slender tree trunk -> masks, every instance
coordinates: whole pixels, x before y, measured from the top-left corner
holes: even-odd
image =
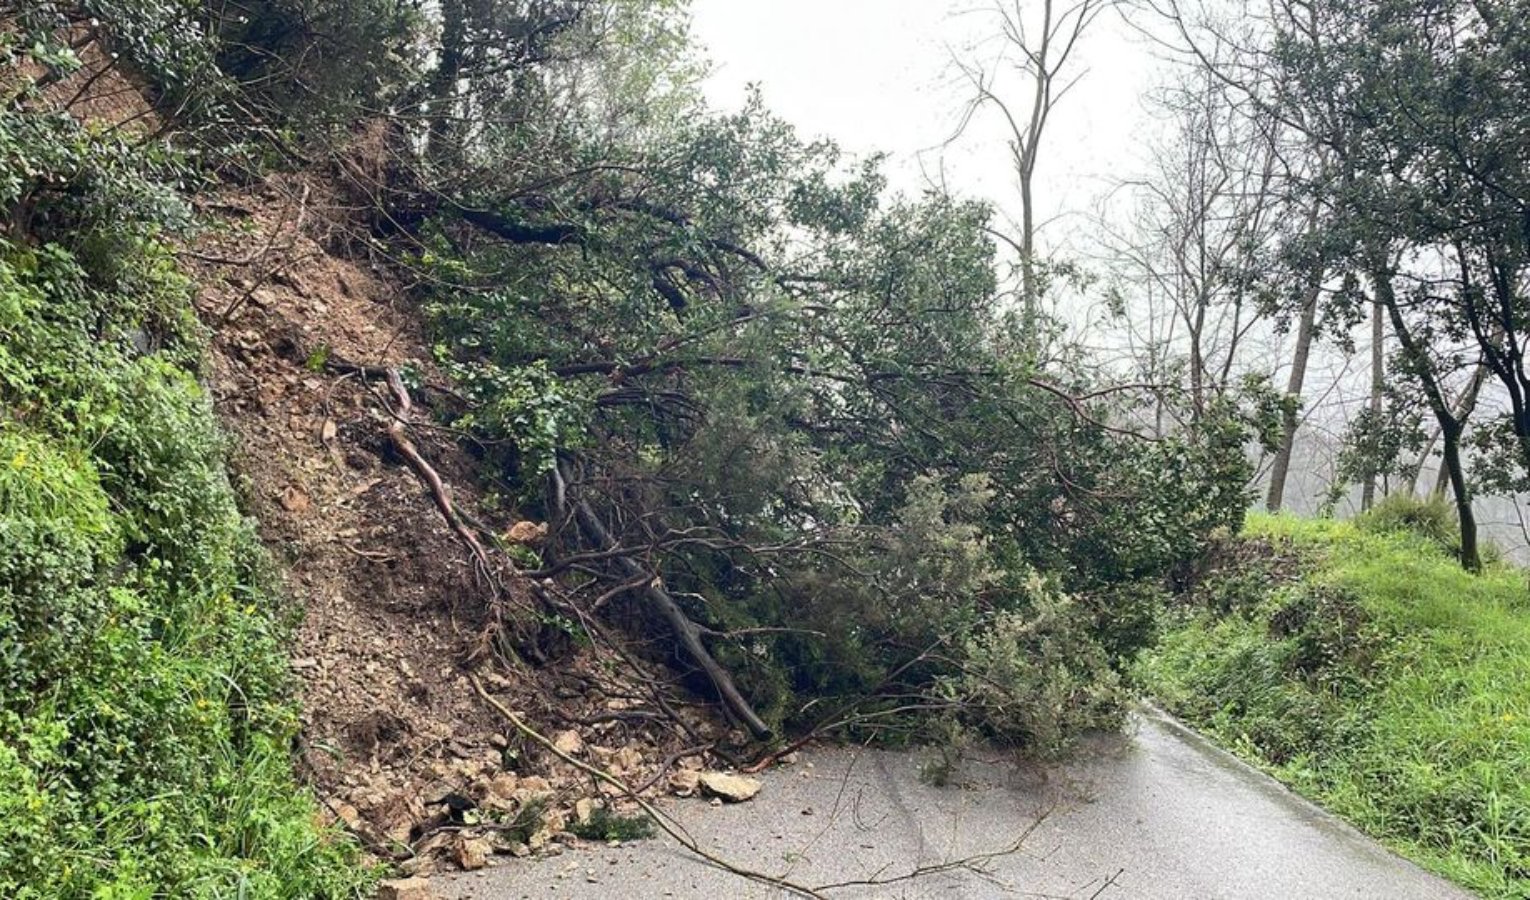
[[[1460,531],[1460,557],[1463,568],[1473,572],[1480,572],[1482,567],[1477,538],[1477,527],[1460,452],[1460,443],[1464,427],[1449,407],[1427,354],[1415,341],[1400,310],[1392,287],[1390,271],[1383,265],[1372,262],[1370,274],[1375,287],[1378,306],[1386,309],[1408,368],[1415,374],[1440,427],[1443,443],[1443,462],[1454,495]]]
[[[1382,412],[1382,401],[1384,385],[1384,367],[1385,363],[1384,344],[1385,333],[1382,302],[1378,299],[1372,310],[1371,389],[1369,407],[1371,412],[1373,425],[1379,425]],[[1377,481],[1377,473],[1373,468],[1367,471],[1362,490],[1361,507],[1363,511],[1371,509],[1374,505]]]
[[[441,46],[437,63],[428,80],[428,127],[424,154],[434,164],[445,167],[455,158],[455,143],[458,85],[464,60],[464,47],[467,37],[466,8],[463,0],[441,0],[442,32]]]
[[[1316,279],[1304,297],[1292,359],[1292,366],[1286,390],[1286,406],[1282,412],[1282,427],[1280,444],[1272,465],[1266,501],[1267,509],[1272,512],[1281,511],[1293,451],[1295,434],[1299,425],[1298,406],[1302,396],[1315,328],[1317,302],[1321,290],[1320,279]]]
[[[1479,392],[1488,374],[1486,365],[1479,365],[1469,383],[1464,389],[1455,406],[1455,419],[1464,423],[1469,417],[1474,408]],[[1416,493],[1418,476],[1424,462],[1432,453],[1441,436],[1441,431],[1437,429],[1419,457],[1419,465],[1409,486],[1409,493]],[[1437,474],[1431,493],[1435,495],[1443,495],[1449,487],[1449,472],[1442,462]]]
[[[1462,429],[1459,423],[1452,422],[1443,432],[1443,454],[1444,468],[1455,496],[1460,528],[1461,550],[1460,554],[1463,567],[1477,573],[1482,567],[1477,541],[1477,526],[1466,482],[1459,447]]]

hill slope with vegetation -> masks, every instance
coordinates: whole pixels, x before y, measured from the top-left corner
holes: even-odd
[[[732,114],[705,111],[693,90],[679,5],[613,2],[442,4],[440,29],[391,0],[261,1],[238,10],[165,3],[27,3],[4,18],[0,278],[0,600],[0,885],[8,896],[352,896],[366,882],[357,848],[413,869],[546,845],[592,789],[563,758],[524,738],[496,710],[515,708],[582,754],[652,787],[682,755],[762,765],[794,738],[842,733],[889,742],[973,732],[1047,755],[1122,714],[1121,664],[1146,640],[1159,579],[1243,516],[1250,414],[1230,400],[1205,413],[1207,429],[1145,441],[1111,420],[1137,389],[1098,381],[1075,351],[1014,307],[984,205],[949,195],[889,196],[877,160],[848,162],[830,142],[804,139],[755,100]],[[286,657],[301,609],[299,672],[314,708],[299,717]],[[355,841],[321,828],[300,773]],[[245,511],[258,511],[277,566],[269,566]]]
[[[179,270],[167,238],[191,213],[173,187],[179,170],[172,159],[134,146],[141,133],[113,134],[48,109],[36,78],[13,84],[0,125],[0,203],[9,212],[0,243],[0,786],[0,895],[17,898],[200,896],[341,897],[365,879],[347,840],[315,825],[316,805],[296,787],[289,749],[299,720],[290,700],[286,641],[295,611],[276,594],[266,556],[224,470],[225,445],[200,378],[204,335],[192,308],[193,285]],[[0,48],[24,66],[69,65],[69,47],[4,32]]]
[[[948,191],[890,192],[880,156],[856,159],[774,115],[756,93],[735,111],[707,108],[683,0],[243,0],[25,0],[0,7],[0,895],[24,897],[351,897],[367,889],[366,854],[409,871],[535,851],[569,830],[614,837],[678,764],[758,769],[815,736],[895,743],[980,737],[1044,757],[1123,717],[1135,671],[1171,706],[1370,829],[1484,891],[1513,894],[1526,879],[1524,575],[1480,562],[1471,515],[1473,490],[1521,490],[1530,456],[1521,283],[1530,269],[1520,154],[1527,37],[1515,2],[1451,3],[1496,65],[1456,53],[1427,4],[1338,4],[1309,25],[1273,15],[1245,46],[1198,58],[1209,93],[1179,93],[1193,192],[1235,183],[1235,197],[1192,196],[1193,222],[1168,216],[1142,253],[1149,301],[1172,284],[1170,323],[1152,313],[1117,336],[1073,333],[1051,304],[1096,290],[1088,272],[1038,250],[1030,197],[1043,125],[1074,71],[1024,42],[1070,47],[1109,4],[1088,0],[1035,33],[1000,16],[1035,97],[1030,125],[1010,119],[1024,202],[1022,235],[991,205]],[[1457,513],[1382,506],[1359,526],[1263,518],[1238,542],[1261,456],[1292,460],[1306,349],[1283,396],[1240,342],[1257,327],[1355,351],[1351,332],[1372,315],[1374,392],[1330,478],[1336,496],[1415,482],[1438,442]],[[1466,428],[1490,373],[1514,401],[1509,416]],[[1131,320],[1130,278],[1105,291],[1106,320]],[[1385,514],[1427,525],[1436,543],[1384,529]],[[973,115],[1001,100],[979,66]],[[1420,271],[1413,263],[1455,254],[1461,274]],[[1451,131],[1463,93],[1481,129]],[[1098,346],[1136,346],[1141,357],[1105,363]],[[1427,119],[1397,114],[1399,83]],[[1386,371],[1386,321],[1402,350]]]
[[[1161,704],[1292,786],[1418,861],[1490,897],[1530,897],[1530,594],[1523,569],[1492,565],[1480,577],[1465,573],[1450,546],[1455,527],[1442,501],[1427,506],[1392,501],[1355,523],[1275,517],[1255,517],[1243,537],[1224,546],[1166,622],[1162,643],[1140,661],[1137,672]]]

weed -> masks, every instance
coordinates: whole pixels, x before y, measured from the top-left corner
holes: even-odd
[[[621,815],[607,807],[596,807],[586,822],[572,824],[570,831],[582,839],[597,841],[606,841],[615,840],[626,841],[650,838],[654,833],[654,823],[646,814]]]

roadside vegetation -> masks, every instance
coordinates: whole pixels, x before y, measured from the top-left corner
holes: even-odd
[[[1492,563],[1477,577],[1463,571],[1455,554],[1458,535],[1446,502],[1390,501],[1355,522],[1261,516],[1252,518],[1243,536],[1222,546],[1210,568],[1168,614],[1161,644],[1143,657],[1135,671],[1158,702],[1286,783],[1426,866],[1491,897],[1530,897],[1530,591],[1521,568]]]
[[[1126,188],[1135,220],[1084,254],[1105,272],[1049,252],[1033,184],[1053,111],[1086,69],[1071,52],[1117,3],[1002,4],[989,12],[998,56],[957,62],[974,95],[957,119],[1005,119],[1021,214],[938,187],[894,193],[880,155],[856,158],[774,114],[758,91],[733,111],[708,108],[684,0],[245,0],[30,0],[0,5],[0,896],[11,897],[349,897],[366,886],[350,842],[320,827],[288,757],[299,727],[283,655],[291,621],[225,468],[225,448],[201,380],[206,336],[256,297],[257,280],[215,321],[198,322],[183,266],[216,188],[284,175],[304,183],[291,228],[365,268],[429,337],[408,359],[344,359],[298,326],[275,337],[314,378],[350,378],[376,402],[321,423],[338,461],[408,470],[473,574],[454,602],[482,626],[452,672],[510,694],[511,676],[582,666],[590,695],[621,699],[620,716],[671,729],[694,754],[762,767],[808,737],[957,744],[973,736],[1055,756],[1084,731],[1120,723],[1134,674],[1176,712],[1385,840],[1486,894],[1523,896],[1530,867],[1530,609],[1524,576],[1478,546],[1473,498],[1530,490],[1530,158],[1528,0],[1132,5],[1179,55],[1157,105],[1168,125],[1152,170]],[[1332,429],[1337,445],[1304,454],[1309,354],[1358,355],[1367,336],[1369,403]],[[1366,512],[1352,523],[1245,517],[1257,488],[1280,511],[1292,472]],[[424,797],[406,797],[384,853],[426,865]],[[615,811],[581,826],[606,837],[638,828]],[[526,759],[496,752],[495,774],[531,775]],[[309,187],[343,223],[308,222]],[[1447,502],[1410,500],[1429,468]],[[728,727],[697,727],[700,697]],[[448,446],[472,463],[433,466]]]
[[[9,85],[19,93],[0,117],[0,205],[10,212],[0,238],[0,896],[28,900],[67,898],[238,897],[331,898],[355,895],[366,877],[344,838],[316,826],[316,803],[296,786],[289,749],[298,720],[289,698],[285,635],[292,613],[278,602],[257,540],[223,468],[224,448],[208,399],[197,381],[203,335],[190,306],[193,286],[178,273],[165,238],[189,222],[189,212],[172,186],[186,172],[173,156],[137,150],[128,141],[34,106],[37,81]],[[67,46],[4,34],[0,49],[27,64],[70,65]]]

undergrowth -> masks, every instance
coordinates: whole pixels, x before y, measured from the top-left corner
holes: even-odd
[[[1358,524],[1277,517],[1253,518],[1244,537],[1300,558],[1304,572],[1295,579],[1246,578],[1250,561],[1210,574],[1171,616],[1161,646],[1141,660],[1136,671],[1160,702],[1282,780],[1424,865],[1490,897],[1530,897],[1530,600],[1525,571],[1498,564],[1476,577],[1464,572],[1434,526],[1437,515],[1391,508]]]
[[[174,165],[169,155],[18,103],[0,115],[0,150],[6,162],[0,196],[10,226],[0,233],[0,897],[16,900],[179,898],[331,898],[357,895],[364,880],[347,841],[317,826],[313,800],[295,786],[289,747],[298,723],[290,698],[284,648],[288,619],[262,571],[260,546],[231,489],[211,405],[196,379],[201,350],[188,281],[178,273],[162,235],[188,216],[165,183]]]

